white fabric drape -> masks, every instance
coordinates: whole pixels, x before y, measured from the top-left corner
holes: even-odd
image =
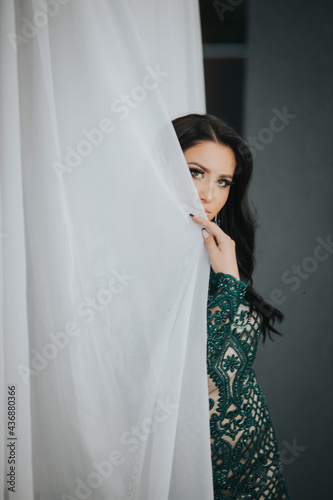
[[[1,442],[6,452],[1,455],[1,496],[29,500],[83,499],[208,500],[213,498],[211,473],[206,360],[206,302],[210,264],[199,227],[189,218],[189,211],[205,215],[169,118],[188,112],[204,112],[198,5],[196,1],[57,0],[1,0],[0,102],[1,216],[1,384],[4,409],[1,415]]]

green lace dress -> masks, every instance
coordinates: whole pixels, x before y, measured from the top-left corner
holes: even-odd
[[[207,366],[209,395],[210,425],[214,494],[214,500],[237,499],[254,499],[289,500],[290,497],[284,481],[277,442],[266,401],[252,367],[256,355],[258,342],[261,334],[262,316],[255,308],[250,309],[249,303],[245,298],[247,284],[227,274],[214,272],[211,267],[208,296],[207,325]]]

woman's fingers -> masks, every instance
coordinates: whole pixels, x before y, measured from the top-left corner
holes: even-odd
[[[194,216],[191,216],[194,221],[195,222],[200,224],[206,228],[211,232],[215,239],[218,245],[223,242],[224,239],[229,237],[224,232],[217,224],[202,217],[193,215]]]
[[[202,232],[205,242],[205,244],[211,257],[213,257],[213,253],[215,252],[219,252],[219,249],[215,240],[213,236],[204,228],[203,227]]]
[[[215,273],[220,272],[234,276],[238,281],[240,278],[236,254],[235,242],[218,226],[211,221],[199,216],[193,216],[193,221],[203,226],[202,232],[209,255],[211,265]]]

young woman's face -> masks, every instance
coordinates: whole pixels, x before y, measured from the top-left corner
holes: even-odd
[[[201,201],[209,220],[212,220],[225,204],[228,198],[230,187],[229,183],[232,181],[236,166],[236,161],[235,156],[231,148],[211,141],[205,141],[186,150],[184,153],[185,158],[190,170]]]

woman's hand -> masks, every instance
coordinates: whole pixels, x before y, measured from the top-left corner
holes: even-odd
[[[220,272],[234,276],[238,281],[240,278],[236,255],[236,247],[235,243],[217,224],[202,217],[193,215],[192,217],[193,221],[203,226],[208,229],[210,233],[204,229],[202,231],[205,241],[206,246],[208,250],[211,267],[215,273]]]

